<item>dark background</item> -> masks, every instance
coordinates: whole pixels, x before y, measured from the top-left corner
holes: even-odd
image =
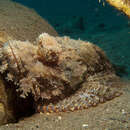
[[[16,1],[25,5],[29,7],[31,7],[37,10],[37,12],[43,16],[49,15],[50,16],[61,15],[61,16],[65,15],[69,16],[74,15],[86,15],[91,12],[87,12],[88,10],[91,11],[94,9],[95,9],[95,7],[99,5],[98,2],[99,4],[98,0],[14,0],[12,1]]]
[[[30,7],[28,8],[33,8],[36,12],[44,18],[48,20],[50,24],[51,24],[57,29],[57,24],[61,24],[59,25],[61,26],[71,20],[73,21],[74,17],[73,19],[72,16],[84,16],[85,18],[84,22],[86,22],[88,27],[93,26],[94,26],[98,23],[104,24],[104,23],[108,25],[109,26],[121,26],[126,22],[127,18],[123,14],[112,7],[107,3],[103,0],[99,3],[99,0],[12,0],[21,3],[24,5]],[[103,7],[103,2],[106,5],[104,6]],[[57,31],[60,33],[61,32],[58,30]],[[62,35],[64,32],[61,33]]]

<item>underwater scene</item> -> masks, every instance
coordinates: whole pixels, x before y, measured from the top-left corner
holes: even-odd
[[[0,130],[82,130],[130,130],[130,0],[0,0]]]

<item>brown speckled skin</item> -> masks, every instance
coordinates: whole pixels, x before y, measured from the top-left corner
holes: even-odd
[[[54,37],[45,33],[41,34],[35,43],[35,45],[28,42],[14,41],[10,41],[3,46],[0,51],[0,57],[1,63],[0,70],[2,74],[6,75],[5,79],[14,83],[17,87],[17,91],[21,93],[20,97],[26,98],[30,92],[33,96],[35,101],[36,110],[39,112],[49,112],[72,111],[90,107],[95,106],[101,102],[104,102],[113,98],[121,94],[119,86],[120,86],[120,82],[118,77],[115,74],[112,66],[102,50],[96,46],[90,43],[79,40],[74,40],[67,37]]]

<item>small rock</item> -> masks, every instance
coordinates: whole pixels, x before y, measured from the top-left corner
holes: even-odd
[[[122,114],[126,114],[127,112],[123,109],[121,110]]]
[[[60,116],[58,116],[58,120],[61,120],[63,118]]]
[[[88,124],[83,124],[82,127],[84,128],[88,128]]]

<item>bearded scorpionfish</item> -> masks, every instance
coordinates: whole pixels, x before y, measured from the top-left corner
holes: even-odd
[[[28,41],[21,41],[11,40],[4,44],[2,48],[0,48],[0,60],[1,62],[0,67],[0,71],[4,76],[5,80],[8,82],[13,82],[14,86],[17,86],[15,91],[20,92],[20,97],[25,98],[30,94],[32,94],[34,98],[34,102],[36,111],[45,113],[50,112],[59,112],[72,111],[89,108],[89,107],[98,105],[98,104],[114,98],[121,94],[120,87],[120,78],[116,75],[112,65],[108,59],[103,51],[98,47],[92,43],[80,40],[73,40],[66,36],[62,37],[53,37],[46,33],[42,33],[33,44]]]

